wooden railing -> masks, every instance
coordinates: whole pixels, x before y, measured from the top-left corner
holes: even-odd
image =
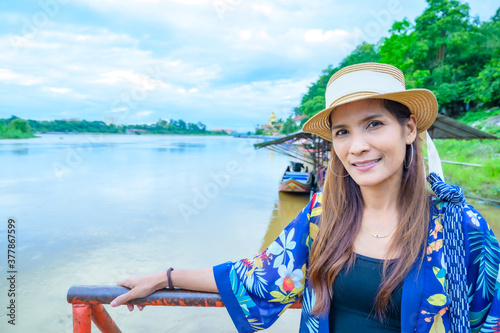
[[[93,322],[100,331],[104,333],[112,333],[121,332],[120,330],[102,304],[110,304],[113,299],[129,291],[129,289],[118,286],[95,286],[83,285],[79,286],[73,286],[68,290],[67,301],[72,304],[73,312],[73,333],[91,333],[91,322]],[[126,303],[134,305],[161,306],[179,306],[202,307],[224,307],[224,304],[219,294],[213,293],[189,291],[180,289],[171,290],[163,289],[153,293],[149,296],[132,300]],[[297,301],[290,308],[301,308],[301,302]]]

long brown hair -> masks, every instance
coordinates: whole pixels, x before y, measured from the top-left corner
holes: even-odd
[[[316,303],[311,313],[317,315],[327,315],[333,295],[333,284],[340,271],[345,267],[350,268],[355,261],[354,246],[354,241],[361,227],[363,212],[363,200],[359,186],[350,176],[342,177],[347,172],[332,148],[332,159],[331,167],[337,176],[331,172],[327,172],[322,199],[322,212],[318,234],[312,245],[309,275],[316,294]],[[428,229],[428,194],[425,183],[422,150],[417,136],[413,144],[413,151],[408,145],[404,163],[403,174],[397,202],[399,224],[394,234],[386,257],[401,255],[388,270],[388,260],[384,261],[382,282],[375,300],[375,313],[383,321],[389,305],[391,294],[404,279],[415,262],[422,259],[424,245]],[[397,102],[385,100],[378,100],[387,110],[393,114],[401,125],[406,124],[411,114],[407,107]]]

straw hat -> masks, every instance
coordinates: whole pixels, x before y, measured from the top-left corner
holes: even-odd
[[[419,133],[424,131],[432,125],[437,115],[438,107],[436,98],[430,90],[424,89],[405,89],[404,75],[399,69],[391,65],[375,63],[363,63],[345,67],[333,74],[328,83],[325,95],[326,108],[315,115],[304,124],[303,131],[315,134],[331,142],[332,136],[329,118],[332,111],[335,107],[351,102],[368,99],[387,99],[406,105],[417,120],[417,128]]]

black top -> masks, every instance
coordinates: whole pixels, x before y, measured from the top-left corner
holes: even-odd
[[[384,260],[367,257],[356,253],[356,259],[352,268],[348,272],[345,268],[341,270],[335,281],[333,286],[334,294],[331,304],[329,315],[329,333],[360,332],[372,333],[375,332],[400,332],[401,328],[401,305],[403,284],[400,284],[393,293],[391,297],[391,301],[384,324],[375,314],[375,309],[374,304],[382,278],[382,271]]]

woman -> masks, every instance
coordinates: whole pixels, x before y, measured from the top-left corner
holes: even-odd
[[[300,332],[429,332],[496,331],[500,325],[499,248],[497,241],[484,219],[464,201],[461,190],[444,184],[434,173],[429,177],[432,188],[438,197],[430,196],[426,188],[424,165],[418,134],[424,132],[433,122],[437,114],[437,102],[432,92],[422,89],[405,90],[403,74],[396,67],[368,62],[343,68],[332,76],[326,90],[326,109],[318,113],[305,124],[303,130],[320,136],[332,142],[332,157],[323,192],[315,194],[311,201],[268,249],[254,258],[221,264],[213,268],[197,271],[169,271],[141,277],[132,277],[118,283],[132,290],[114,300],[112,306],[123,304],[131,299],[147,295],[160,288],[175,287],[194,290],[219,292],[239,332],[249,332],[269,327],[301,294],[303,305]]]

